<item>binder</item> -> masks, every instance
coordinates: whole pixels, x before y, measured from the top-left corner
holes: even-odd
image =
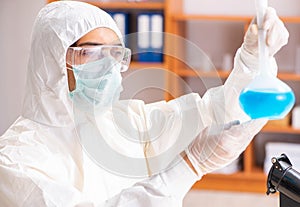
[[[164,43],[163,34],[163,14],[159,13],[140,13],[137,17],[137,33],[138,31],[137,40],[137,49],[138,55],[137,53],[137,58],[139,62],[162,62],[163,60],[163,47]]]
[[[125,12],[109,12],[109,13],[116,23],[118,27],[121,32],[124,42],[126,47],[128,47],[128,39],[127,35],[129,34],[129,14]]]

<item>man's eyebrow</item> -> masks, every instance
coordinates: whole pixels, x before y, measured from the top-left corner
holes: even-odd
[[[81,43],[75,46],[78,46],[76,47],[87,46],[96,46],[107,45],[107,44],[95,42],[85,42]],[[112,44],[110,45],[118,46],[122,46],[122,44],[120,43],[116,44]]]

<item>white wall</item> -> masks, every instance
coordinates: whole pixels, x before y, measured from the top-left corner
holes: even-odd
[[[1,71],[0,80],[0,136],[5,131],[18,116],[20,114],[25,82],[25,77],[28,57],[31,31],[35,16],[36,16],[40,8],[45,4],[46,0],[0,0],[0,70]]]
[[[190,14],[205,14],[228,15],[243,15],[241,16],[247,15],[251,16],[255,14],[255,0],[221,0],[223,1],[217,0],[185,0],[184,11]],[[299,0],[284,0],[286,1],[278,0],[268,0],[268,5],[275,8],[278,14],[284,16],[293,16],[300,15],[299,7],[294,5],[299,5]]]

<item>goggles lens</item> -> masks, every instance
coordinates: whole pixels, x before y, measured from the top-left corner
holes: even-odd
[[[79,47],[69,47],[67,53],[67,63],[71,66],[81,65],[84,64],[100,60],[107,57],[111,57],[115,59],[119,64],[120,62],[122,66],[121,68],[121,72],[125,72],[128,68],[130,63],[131,54],[131,50],[129,48],[125,48],[121,46],[107,45],[99,45],[101,46]]]

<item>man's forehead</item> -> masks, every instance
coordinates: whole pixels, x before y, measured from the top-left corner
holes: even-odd
[[[117,45],[122,43],[116,33],[112,30],[108,28],[102,27],[104,28],[97,28],[89,32],[83,36],[77,41],[77,45],[78,45],[89,43],[91,46],[92,44],[99,45]]]

